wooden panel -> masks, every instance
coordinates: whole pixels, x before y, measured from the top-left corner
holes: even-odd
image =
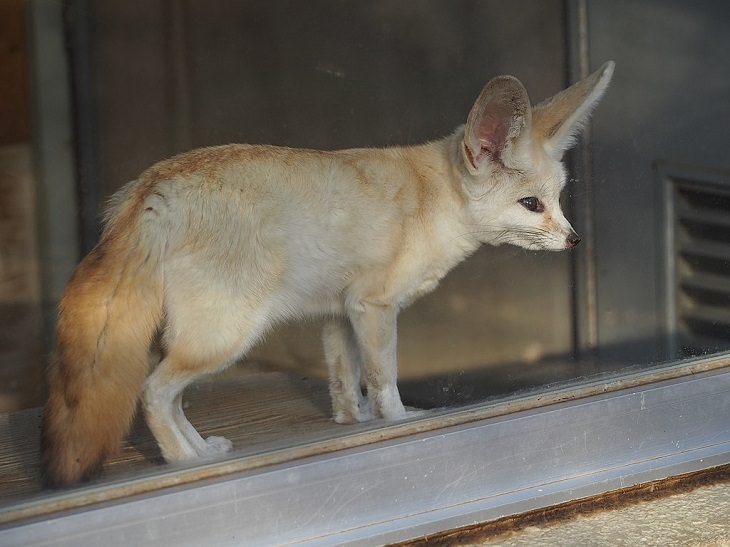
[[[38,251],[36,241],[35,186],[32,176],[30,145],[22,144],[0,146],[0,412],[35,406],[42,403],[44,396],[42,386],[43,354],[41,330],[39,272]]]
[[[24,15],[25,2],[21,0],[3,0],[0,4],[0,145],[27,141],[30,137],[29,116],[27,59],[25,13]]]

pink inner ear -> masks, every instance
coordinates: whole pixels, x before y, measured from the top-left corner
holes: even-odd
[[[486,152],[494,159],[499,159],[504,148],[506,142],[508,131],[508,121],[503,117],[490,113],[485,112],[481,118],[478,130],[478,138],[482,151]]]

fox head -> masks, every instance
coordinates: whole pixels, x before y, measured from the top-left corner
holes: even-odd
[[[527,92],[521,82],[512,76],[499,76],[488,82],[470,111],[464,131],[461,154],[465,167],[463,183],[476,233],[481,242],[493,244],[509,243],[530,249],[559,250],[575,247],[580,239],[562,212],[560,205],[560,194],[566,182],[566,172],[561,160],[564,152],[574,145],[577,135],[584,126],[607,88],[614,69],[614,63],[609,61],[593,74],[536,106],[531,107]]]

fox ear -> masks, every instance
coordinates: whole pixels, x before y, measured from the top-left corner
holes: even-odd
[[[541,103],[533,108],[533,119],[532,132],[536,138],[542,140],[549,154],[556,159],[560,159],[565,151],[574,145],[578,134],[587,123],[591,113],[601,99],[607,88],[613,74],[615,63],[609,60],[598,70],[589,76]]]
[[[525,127],[529,127],[531,114],[529,99],[526,90],[520,81],[511,76],[499,76],[489,81],[484,87],[469,114],[465,128],[464,143],[465,162],[470,171],[477,172],[487,159],[505,165],[509,164],[513,144]]]

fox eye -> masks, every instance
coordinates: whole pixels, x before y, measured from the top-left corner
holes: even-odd
[[[527,209],[532,212],[540,213],[544,211],[544,206],[540,200],[536,197],[524,197],[526,198],[519,199],[518,202]]]

